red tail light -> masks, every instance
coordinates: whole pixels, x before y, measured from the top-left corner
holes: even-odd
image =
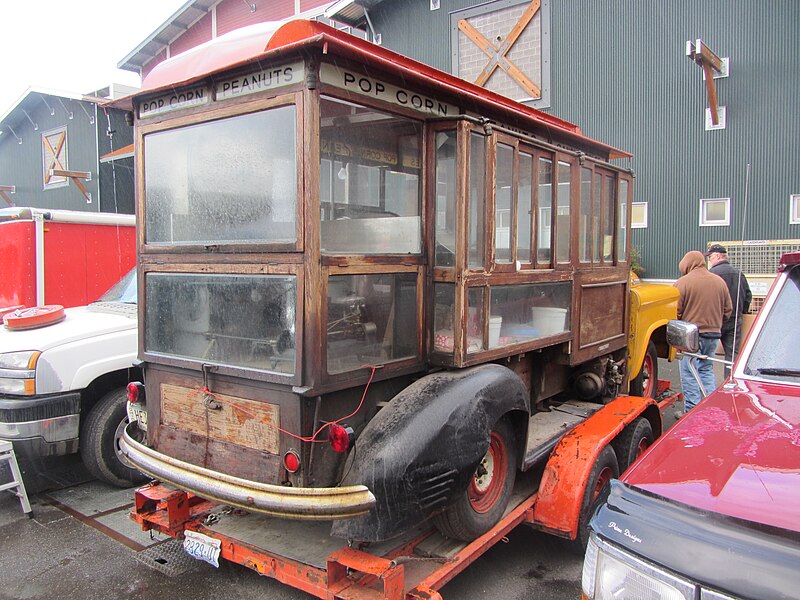
[[[342,453],[346,452],[351,447],[354,440],[354,432],[352,428],[348,426],[344,426],[337,424],[332,424],[329,429],[329,436],[328,440],[334,451]]]
[[[145,399],[145,392],[144,385],[139,382],[132,382],[127,385],[127,398],[128,402],[132,404],[139,403],[144,403]]]
[[[300,459],[297,453],[293,450],[289,450],[283,457],[283,461],[285,469],[290,473],[294,473],[298,471],[300,467]]]

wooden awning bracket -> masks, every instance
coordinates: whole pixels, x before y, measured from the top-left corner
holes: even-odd
[[[708,99],[709,107],[707,111],[706,129],[725,129],[725,107],[718,107],[715,79],[729,77],[729,57],[721,58],[698,38],[694,42],[690,40],[686,42],[686,56],[702,68]]]
[[[50,169],[49,173],[51,177],[65,177],[72,180],[79,189],[88,204],[92,204],[92,198],[91,194],[87,189],[83,182],[86,181],[91,181],[91,172],[74,171],[55,169]]]
[[[11,199],[9,198],[8,194],[15,194],[15,186],[11,185],[0,185],[0,197],[11,207],[15,206]]]

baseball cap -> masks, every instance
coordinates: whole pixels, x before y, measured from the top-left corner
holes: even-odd
[[[720,244],[713,244],[706,250],[705,256],[709,256],[710,254],[715,253],[727,254],[726,248]]]

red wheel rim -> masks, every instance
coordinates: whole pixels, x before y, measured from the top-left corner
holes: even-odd
[[[606,466],[600,473],[597,480],[593,493],[592,500],[595,501],[600,495],[604,487],[609,483],[613,476],[612,468]]]
[[[468,491],[468,497],[471,507],[478,513],[488,512],[494,505],[502,493],[505,483],[508,457],[506,444],[502,437],[496,432],[492,432],[489,449],[476,470],[470,483]]]
[[[649,446],[649,441],[645,436],[638,443],[635,456],[637,459],[642,456],[642,455]]]
[[[644,397],[655,397],[656,385],[656,380],[652,377],[653,371],[653,358],[648,352],[644,358],[642,367],[643,379],[643,393]]]

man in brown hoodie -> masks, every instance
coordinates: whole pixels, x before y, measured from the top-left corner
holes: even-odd
[[[700,344],[699,353],[709,356],[714,354],[720,339],[723,320],[729,318],[732,312],[732,302],[726,285],[722,278],[708,271],[704,255],[698,251],[689,251],[685,255],[678,265],[682,276],[674,285],[679,290],[678,318],[698,325],[700,335]],[[680,363],[681,386],[684,397],[686,412],[694,407],[702,398],[700,389],[689,368],[689,357],[684,357]],[[716,389],[713,364],[710,360],[697,360],[697,370],[707,394]]]

